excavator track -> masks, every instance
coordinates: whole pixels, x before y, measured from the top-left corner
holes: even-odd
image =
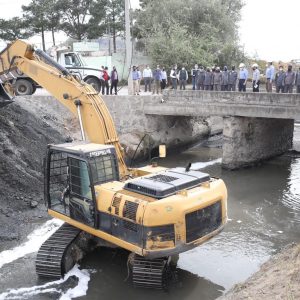
[[[137,287],[156,289],[161,289],[165,290],[168,288],[169,274],[170,270],[169,268],[170,258],[168,257],[158,258],[150,260],[143,257],[135,254],[133,259],[132,272],[132,278],[134,286]]]
[[[69,247],[77,236],[78,236],[81,230],[70,225],[65,222],[52,236],[43,243],[39,250],[37,254],[36,263],[36,272],[39,276],[44,277],[50,277],[54,279],[58,279],[60,278],[73,267],[74,264],[71,259],[66,257],[67,251]]]

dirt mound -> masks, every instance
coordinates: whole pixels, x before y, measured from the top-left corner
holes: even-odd
[[[266,300],[283,299],[300,299],[300,245],[291,245],[283,250],[261,266],[260,270],[251,277],[244,283],[236,285],[235,287],[224,296],[217,300],[229,300],[252,299],[262,299]]]
[[[42,164],[46,148],[48,143],[61,143],[74,136],[73,132],[77,132],[77,128],[74,130],[65,126],[66,123],[70,124],[74,123],[73,118],[65,108],[54,103],[52,108],[51,103],[39,103],[39,98],[30,97],[22,98],[17,97],[15,103],[0,109],[0,220],[0,240],[14,239],[18,238],[23,222],[27,220],[29,222],[31,217],[43,215],[39,208],[45,212],[43,201],[43,171]],[[38,206],[36,210],[32,209]],[[28,214],[24,213],[28,210]]]

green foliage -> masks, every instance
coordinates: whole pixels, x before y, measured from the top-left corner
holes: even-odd
[[[114,52],[116,52],[116,37],[122,35],[124,31],[125,20],[124,15],[124,11],[125,9],[124,4],[124,0],[99,0],[92,3],[91,8],[91,17],[89,21],[88,34],[88,38],[97,38],[105,34],[113,37],[113,42]]]
[[[45,50],[45,44],[44,33],[46,29],[47,25],[46,24],[46,16],[44,11],[45,3],[46,5],[46,0],[32,0],[27,6],[23,5],[22,4],[23,18],[28,25],[28,28],[34,33],[41,33],[42,37],[42,42],[44,52]]]
[[[237,30],[237,23],[240,19],[240,11],[242,7],[242,0],[213,0],[209,1],[205,0],[166,0],[162,1],[158,0],[145,0],[141,1],[141,9],[133,15],[136,20],[134,28],[134,36],[142,40],[145,46],[145,50],[149,53],[154,61],[163,61],[170,66],[175,63],[182,64],[193,64],[196,62],[207,65],[215,63],[222,65],[225,64],[230,64],[244,56],[238,47]]]
[[[53,42],[55,45],[54,32],[58,30],[61,16],[57,6],[57,0],[32,0],[27,6],[23,5],[22,8],[23,14],[23,18],[27,27],[30,32],[39,34],[40,32],[42,35],[43,50],[45,50],[45,45],[44,32],[48,30],[52,31],[53,38]]]
[[[208,44],[206,44],[204,48],[197,37],[191,38],[188,32],[186,27],[179,26],[177,23],[169,29],[168,36],[165,35],[162,28],[157,27],[158,30],[155,36],[150,36],[147,40],[147,46],[148,54],[153,58],[155,62],[163,66],[167,67],[171,66],[175,63],[179,63],[180,65],[187,66],[195,63],[196,62],[203,65],[211,64],[214,57],[207,52]]]
[[[90,16],[90,11],[93,0],[57,0],[57,8],[61,11],[62,15],[62,19],[61,28],[68,36],[77,40],[80,41],[87,37],[89,24],[88,23]]]
[[[12,19],[8,20],[0,19],[0,39],[4,40],[6,42],[11,42],[17,39],[25,39],[31,36],[32,32],[31,31],[27,29],[27,25],[21,18],[17,17],[13,17]]]

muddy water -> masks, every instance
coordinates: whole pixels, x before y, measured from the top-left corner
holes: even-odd
[[[80,265],[80,269],[87,269],[90,278],[86,295],[78,299],[157,299],[215,299],[236,283],[243,281],[256,271],[263,262],[286,245],[292,242],[300,242],[300,155],[295,154],[285,155],[269,161],[258,167],[231,172],[222,170],[219,163],[208,166],[203,170],[214,176],[222,177],[227,185],[229,197],[228,202],[229,221],[224,231],[208,243],[179,256],[177,271],[177,280],[168,293],[157,291],[135,289],[126,281],[127,273],[126,259],[128,254],[123,251],[112,251],[104,249],[96,251],[84,259]],[[47,288],[39,288],[36,294],[24,297],[16,292],[16,298],[8,296],[1,296],[9,288],[31,287],[46,283],[38,281],[34,273],[34,254],[30,254],[4,266],[0,270],[0,299],[59,299],[67,288],[62,289],[58,282],[56,290],[47,292]],[[168,157],[161,163],[169,168],[177,165],[185,166],[190,162],[205,162],[221,158],[221,149],[197,147],[182,154]],[[79,286],[82,280],[67,283],[70,287]],[[86,280],[87,274],[84,274]]]

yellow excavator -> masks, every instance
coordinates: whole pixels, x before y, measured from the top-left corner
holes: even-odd
[[[130,252],[131,274],[133,284],[138,287],[155,288],[165,288],[167,284],[167,274],[171,256],[195,248],[219,233],[224,227],[227,221],[227,191],[224,182],[205,173],[187,168],[174,168],[168,169],[157,166],[149,166],[132,169],[126,166],[122,151],[112,118],[104,102],[95,90],[49,57],[46,53],[21,40],[16,40],[0,53],[0,107],[11,103],[13,98],[14,71],[18,69],[27,75],[53,95],[56,99],[78,117],[83,141],[48,146],[45,161],[45,198],[49,215],[65,222],[41,247],[37,254],[36,271],[39,276],[58,278],[64,275],[76,262],[71,256],[69,250],[80,233],[84,232]]]

